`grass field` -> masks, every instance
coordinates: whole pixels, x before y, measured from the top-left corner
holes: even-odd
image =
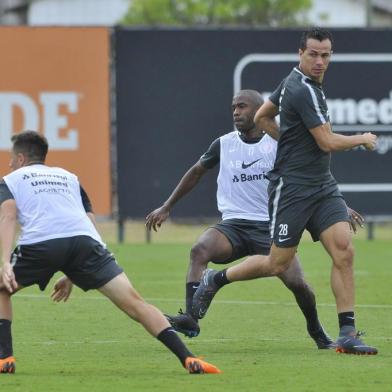
[[[13,375],[0,375],[0,388],[5,391],[178,391],[334,391],[392,391],[392,298],[391,294],[392,268],[392,240],[385,239],[375,241],[356,240],[357,323],[359,329],[367,331],[366,342],[378,346],[380,353],[373,357],[361,357],[338,354],[331,351],[317,350],[311,339],[307,337],[304,320],[291,295],[276,278],[272,278],[229,285],[219,293],[207,316],[201,323],[202,331],[198,338],[186,341],[193,352],[204,356],[225,371],[220,375],[189,376],[176,359],[138,325],[127,318],[96,292],[84,293],[76,288],[67,304],[55,304],[49,301],[50,288],[43,294],[36,288],[26,289],[14,296],[14,348],[17,361],[17,373]],[[183,304],[184,280],[190,243],[154,243],[150,245],[139,243],[110,246],[135,286],[145,298],[166,312],[175,313]],[[331,335],[337,334],[337,323],[333,297],[329,287],[330,262],[320,246],[304,241],[299,252],[308,280],[316,291],[320,318]]]

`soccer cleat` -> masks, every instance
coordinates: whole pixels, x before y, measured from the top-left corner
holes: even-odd
[[[200,332],[200,328],[197,322],[188,314],[182,312],[182,309],[180,309],[177,316],[173,316],[165,314],[166,319],[168,320],[171,325],[176,331],[181,333],[190,338],[198,336]]]
[[[194,357],[187,357],[185,361],[185,363],[184,367],[188,370],[190,374],[218,374],[223,372],[215,366],[198,358]]]
[[[329,337],[321,325],[320,324],[320,329],[314,332],[309,331],[308,330],[309,334],[316,344],[319,350],[320,349],[335,349],[337,348],[337,344]]]
[[[202,319],[205,315],[214,296],[218,292],[219,288],[214,281],[214,277],[217,271],[210,269],[206,269],[203,273],[201,279],[200,284],[195,293],[193,297],[192,310],[192,314],[194,318]]]
[[[340,353],[362,355],[376,355],[378,352],[377,348],[366,345],[359,337],[365,334],[362,332],[353,332],[355,333],[341,336],[337,340],[337,345],[336,352]]]
[[[9,357],[2,359],[0,359],[0,373],[15,373],[15,359],[13,356],[9,356]]]

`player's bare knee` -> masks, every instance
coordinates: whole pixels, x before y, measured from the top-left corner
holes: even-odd
[[[351,240],[343,238],[335,241],[335,248],[337,253],[341,255],[341,257],[345,259],[346,260],[352,260],[354,257],[354,248],[352,244]]]
[[[335,254],[333,258],[334,265],[340,269],[343,268],[352,268],[353,266],[354,254],[354,249],[352,245],[348,245],[347,247],[339,249]]]
[[[355,253],[355,252],[354,248],[352,244],[351,244],[347,247],[346,252],[346,256],[350,261],[352,264],[354,259]]]
[[[207,264],[209,260],[208,253],[206,246],[200,243],[197,243],[192,246],[190,253],[190,259],[192,264],[197,265],[205,265]]]
[[[271,271],[273,276],[277,276],[285,272],[289,266],[289,264],[281,264],[273,263],[272,266]]]

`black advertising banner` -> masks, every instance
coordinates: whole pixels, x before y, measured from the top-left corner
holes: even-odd
[[[117,142],[119,209],[121,217],[142,217],[165,200],[186,170],[197,161],[215,138],[233,129],[231,110],[232,93],[245,88],[256,89],[267,97],[298,62],[298,46],[301,30],[155,30],[151,31],[117,29],[114,36],[116,59]],[[392,215],[392,48],[392,30],[332,30],[334,37],[334,54],[324,81],[324,86],[334,131],[347,135],[365,131],[374,131],[379,137],[376,152],[368,152],[360,149],[332,154],[332,170],[349,204],[363,214],[380,215]],[[197,187],[178,204],[172,213],[173,217],[200,217],[217,216],[215,195],[216,189],[216,170],[205,176]]]

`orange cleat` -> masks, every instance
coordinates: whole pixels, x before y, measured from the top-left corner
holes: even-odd
[[[223,372],[215,366],[198,358],[194,357],[187,357],[185,361],[185,363],[184,367],[192,374],[218,374]]]
[[[0,373],[15,373],[15,359],[13,356],[9,356],[9,357],[2,359],[0,359]]]

